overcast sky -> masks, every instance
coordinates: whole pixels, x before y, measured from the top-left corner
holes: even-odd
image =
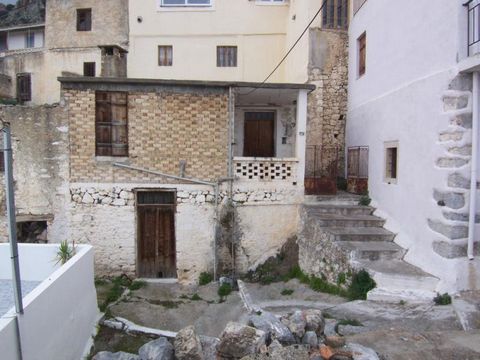
[[[0,0],[0,3],[2,3],[6,5],[9,4],[16,4],[16,0]]]

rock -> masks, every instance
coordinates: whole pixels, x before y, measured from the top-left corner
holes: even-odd
[[[296,336],[299,339],[301,339],[305,333],[306,321],[306,320],[302,312],[298,310],[283,319],[282,320],[287,327],[288,325],[288,327],[292,334]]]
[[[276,349],[269,354],[270,355],[269,359],[274,360],[308,360],[310,359],[308,347],[301,345],[294,345],[285,347]]]
[[[275,340],[272,341],[268,347],[268,350],[271,354],[274,351],[282,348],[282,346],[279,341],[275,339]]]
[[[233,201],[236,202],[242,202],[242,203],[247,201],[247,194],[243,193],[238,193],[233,195]]]
[[[295,343],[295,339],[287,326],[282,323],[275,315],[269,312],[264,311],[260,315],[254,314],[250,316],[249,321],[249,325],[263,331],[267,334],[267,337],[271,337],[272,340],[275,339],[281,343],[287,345]]]
[[[216,358],[217,348],[219,343],[219,339],[211,337],[201,337],[201,342],[203,354],[205,360],[216,360],[217,356]]]
[[[120,198],[117,198],[113,200],[112,205],[115,206],[124,206],[126,205],[126,201],[125,200]]]
[[[338,328],[338,333],[343,336],[352,335],[361,333],[369,331],[370,330],[366,327],[362,326],[342,325],[339,325]]]
[[[92,204],[94,201],[93,197],[87,192],[83,195],[82,202],[83,203],[88,204]]]
[[[337,334],[336,330],[335,329],[337,322],[335,319],[325,319],[325,323],[324,334],[326,336],[336,336]]]
[[[220,337],[220,343],[217,348],[218,355],[222,358],[230,359],[231,358],[241,358],[248,355],[256,353],[260,350],[261,346],[265,344],[267,335],[265,332],[243,324],[233,322],[229,322]]]
[[[328,346],[323,345],[323,346],[320,347],[320,354],[322,358],[326,360],[330,360],[332,357],[334,353],[332,349]]]
[[[323,333],[325,326],[325,320],[320,310],[312,309],[310,309],[303,312],[305,317],[306,323],[306,331],[314,331],[317,335],[321,335]]]
[[[119,352],[113,353],[105,351],[103,351],[98,353],[91,359],[94,360],[140,360],[139,356],[132,354],[124,352]]]
[[[324,341],[326,345],[331,347],[334,348],[339,348],[344,346],[345,344],[345,338],[340,336],[326,336]]]
[[[202,345],[200,339],[196,333],[194,326],[188,326],[177,333],[174,343],[175,347],[175,358],[178,360],[203,360],[204,358],[202,349]]]
[[[377,354],[373,349],[365,347],[359,344],[354,343],[350,343],[348,344],[347,345],[348,349],[352,352],[353,358],[355,360],[379,360],[379,358]]]
[[[141,360],[173,360],[174,356],[174,349],[171,343],[164,337],[161,337],[157,339],[149,342],[143,345],[139,350],[139,355]]]
[[[313,331],[307,331],[303,337],[302,340],[302,344],[308,345],[312,348],[316,348],[318,345],[318,339],[316,333]]]

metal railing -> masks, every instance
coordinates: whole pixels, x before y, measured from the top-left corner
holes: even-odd
[[[480,2],[477,0],[471,0],[463,4],[468,10],[468,42],[467,55],[470,56],[476,53],[480,53],[480,48],[474,45],[480,44]]]

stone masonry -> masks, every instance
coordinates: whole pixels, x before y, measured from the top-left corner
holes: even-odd
[[[165,90],[160,92],[145,92],[129,91],[128,96],[128,129],[129,151],[128,164],[138,167],[179,176],[180,161],[186,161],[185,176],[199,179],[212,180],[226,176],[227,162],[228,97],[225,91],[209,92],[178,92]],[[102,161],[95,158],[95,90],[66,90],[63,95],[68,106],[70,118],[70,138],[71,146],[70,169],[72,182],[146,182],[159,177],[143,173],[113,167],[111,163],[119,160],[114,158],[109,161]]]

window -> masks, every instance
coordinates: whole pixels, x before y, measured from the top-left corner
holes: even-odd
[[[211,6],[212,4],[212,0],[161,0],[161,6]]]
[[[346,29],[348,25],[348,0],[326,0],[325,5],[322,11],[322,27],[332,29]]]
[[[365,74],[366,70],[366,33],[364,33],[358,38],[357,42],[358,52],[358,76],[360,77]]]
[[[5,172],[4,154],[4,151],[2,150],[0,150],[0,172],[3,173]]]
[[[20,104],[27,101],[31,101],[31,75],[27,73],[23,74],[17,74],[17,100]]]
[[[92,25],[92,10],[90,9],[77,9],[77,31],[91,31]]]
[[[84,62],[83,67],[83,75],[86,76],[91,77],[95,77],[96,73],[96,63],[94,62]]]
[[[386,142],[385,145],[385,181],[389,183],[396,183],[398,175],[398,142]]]
[[[172,66],[173,62],[173,47],[171,46],[158,46],[158,62],[159,66]]]
[[[236,67],[237,65],[237,47],[235,46],[218,46],[217,49],[217,67]]]
[[[35,46],[35,33],[30,31],[28,31],[25,36],[25,47],[28,48],[34,48]]]
[[[8,50],[7,36],[7,32],[1,32],[0,35],[0,51]]]
[[[256,0],[257,3],[274,4],[282,4],[286,2],[286,0]]]
[[[128,130],[127,93],[123,92],[96,92],[96,156],[128,156]]]

